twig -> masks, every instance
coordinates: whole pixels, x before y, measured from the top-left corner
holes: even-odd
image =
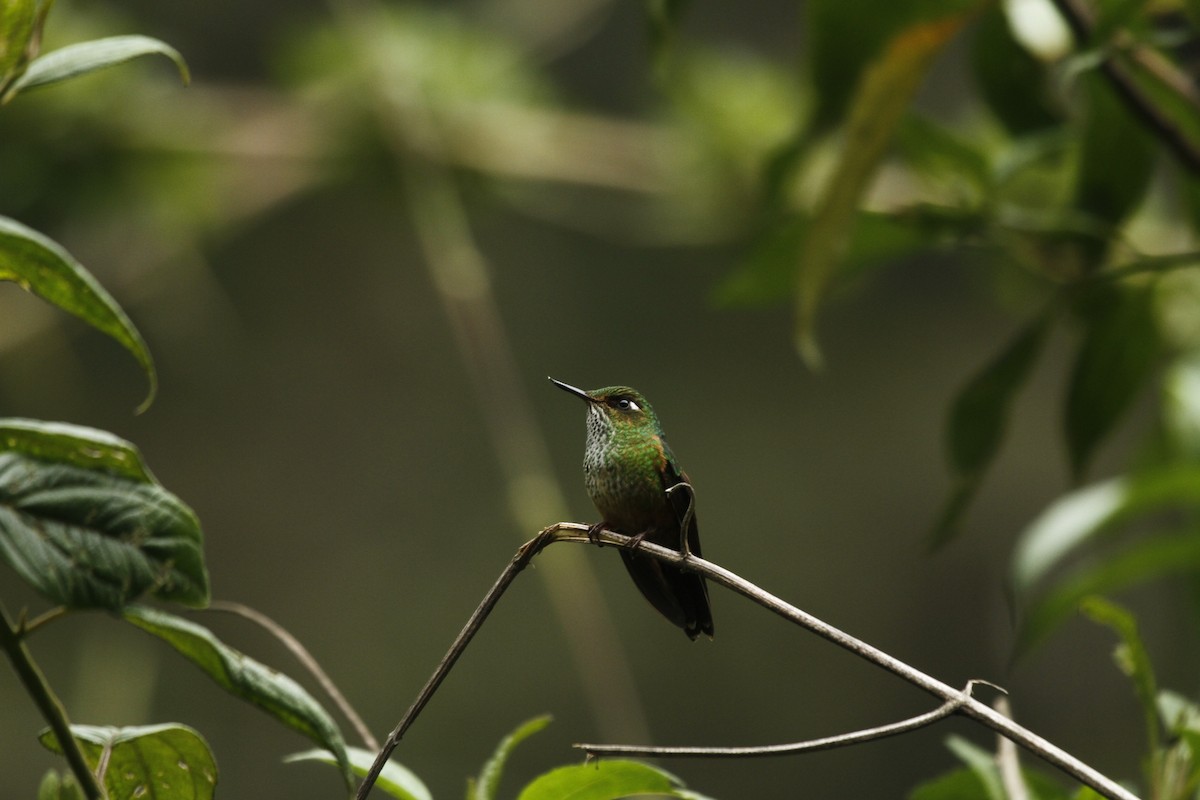
[[[1030,793],[1021,771],[1018,751],[1014,743],[1006,737],[998,736],[996,759],[997,766],[1000,778],[1007,800],[1030,800]],[[994,708],[1005,717],[1012,718],[1011,706],[1006,696],[999,696],[993,703]]]
[[[1200,175],[1200,151],[1178,124],[1161,110],[1143,90],[1123,63],[1112,55],[1101,61],[1100,68],[1129,109],[1169,148],[1192,173]],[[1093,24],[1089,14],[1078,0],[1051,0],[1066,22],[1078,44],[1085,47],[1091,43],[1093,32]]]
[[[64,606],[58,606],[47,611],[28,621],[21,621],[19,625],[19,631],[22,636],[27,636],[49,623],[66,615],[69,610]]]
[[[561,541],[607,545],[637,550],[651,557],[697,573],[740,594],[837,645],[887,670],[955,707],[949,713],[959,713],[977,720],[1051,764],[1061,769],[1110,800],[1137,800],[1135,795],[1074,756],[1019,725],[1007,717],[963,692],[920,671],[915,668],[787,603],[737,575],[711,562],[606,530],[594,531],[579,523],[559,523],[548,528],[521,547],[452,644],[450,649],[388,739],[358,791],[356,800],[365,800],[380,771],[408,728],[436,690],[509,585],[536,554],[550,544]],[[589,745],[595,751],[604,746]]]
[[[20,629],[14,627],[5,609],[0,604],[0,647],[5,651],[16,673],[57,739],[70,768],[88,800],[100,800],[104,795],[95,775],[91,772],[77,742],[70,731],[70,723],[64,708],[52,690],[22,639]]]
[[[898,722],[843,734],[795,743],[739,747],[674,747],[590,744],[578,743],[572,746],[585,752],[588,758],[619,755],[626,756],[732,758],[741,758],[798,754],[831,749],[888,737],[925,727],[959,710],[965,698],[970,697],[975,684],[987,681],[972,681],[963,689],[960,697],[948,700],[933,710]]]
[[[207,610],[226,612],[236,614],[257,624],[266,630],[285,646],[309,673],[313,676],[355,729],[367,749],[374,750],[379,748],[378,742],[357,713],[308,649],[284,627],[265,614],[253,608],[240,603],[229,601],[212,601]]]
[[[416,698],[387,739],[357,791],[355,800],[365,800],[388,759],[408,729],[435,692],[510,584],[539,551],[556,539],[557,525],[542,531],[538,536],[521,546],[455,639],[450,648]]]

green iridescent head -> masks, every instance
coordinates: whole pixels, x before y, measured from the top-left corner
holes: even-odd
[[[643,395],[635,389],[625,386],[612,386],[586,391],[554,379],[549,379],[560,388],[585,400],[589,405],[589,417],[595,415],[604,419],[614,428],[649,428],[657,433],[661,433],[661,427],[653,409]]]

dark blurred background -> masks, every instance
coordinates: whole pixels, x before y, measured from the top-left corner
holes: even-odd
[[[493,99],[533,98],[562,116],[626,126],[572,178],[535,164],[524,176],[464,162],[508,158],[461,139],[429,145],[451,164],[429,168],[419,147],[396,156],[395,135],[421,142],[421,132],[368,123],[370,99],[342,55],[357,6],[294,1],[249,3],[60,2],[46,28],[50,44],[133,31],[165,39],[187,57],[195,83],[180,89],[167,64],[147,59],[16,100],[0,114],[0,209],[60,241],[106,285],[143,332],[157,361],[162,389],[150,411],[135,417],[145,379],[120,347],[11,286],[0,287],[0,412],[106,428],[138,444],[155,475],[196,510],[204,526],[214,595],[260,608],[304,641],[380,737],[392,727],[517,545],[557,519],[595,521],[582,484],[583,409],[545,382],[547,374],[586,387],[632,384],[649,396],[696,487],[706,557],[952,685],[983,677],[1009,689],[1018,720],[1112,775],[1135,775],[1141,735],[1131,688],[1110,662],[1111,635],[1079,621],[1010,670],[1012,626],[1004,588],[1009,553],[1019,530],[1070,483],[1057,429],[1063,350],[1058,341],[1019,404],[1010,437],[970,516],[970,535],[930,556],[923,538],[948,489],[941,432],[949,399],[1019,322],[984,275],[948,255],[903,261],[833,299],[820,322],[826,369],[811,373],[792,350],[789,308],[728,306],[713,298],[744,252],[738,153],[715,158],[683,100],[664,98],[655,78],[644,6],[626,2],[546,4],[524,0],[402,6],[378,43],[397,60],[396,91],[405,91],[404,60],[463,79],[425,111],[440,124],[493,90],[469,81],[512,59],[512,76]],[[510,592],[395,754],[441,797],[457,796],[500,738],[524,719],[549,712],[555,723],[518,751],[505,780],[508,795],[540,770],[579,758],[570,742],[614,740],[717,745],[786,742],[880,724],[933,707],[919,691],[718,588],[712,591],[717,638],[690,643],[641,600],[613,551],[562,546],[547,551]],[[114,619],[87,613],[50,626],[30,643],[76,723],[184,722],[205,734],[220,766],[220,797],[338,797],[334,770],[280,760],[308,743],[220,691],[174,652]],[[719,798],[896,797],[955,763],[942,741],[953,732],[992,748],[988,731],[954,719],[898,739],[804,757],[664,764],[699,792]],[[794,4],[764,0],[736,5],[695,2],[684,25],[740,101],[793,96],[798,114],[806,102],[798,72],[805,35]],[[34,741],[42,722],[13,679],[0,679],[0,784],[3,797],[30,797],[53,758]],[[1192,690],[1195,642],[1170,635],[1180,622],[1164,612],[1141,615],[1164,682]],[[281,646],[244,621],[210,612],[198,615],[228,642],[295,676],[301,672]],[[965,116],[961,53],[952,48],[937,64],[920,101],[936,114]],[[449,191],[449,264],[434,268],[413,205],[437,191]],[[500,116],[491,134],[534,158],[555,147]],[[733,126],[760,126],[764,149],[793,123],[728,107]],[[0,570],[6,604],[44,608],[7,567]],[[602,602],[572,611],[570,587],[587,585],[579,570],[594,572]],[[1140,428],[1132,421],[1092,472],[1102,477]],[[1170,609],[1158,587],[1130,597],[1138,609]],[[589,654],[596,616],[616,638]],[[428,42],[429,52],[399,52],[415,39]],[[484,53],[476,73],[464,51]]]

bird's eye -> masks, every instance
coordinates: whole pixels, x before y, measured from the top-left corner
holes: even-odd
[[[623,397],[616,400],[615,407],[624,411],[638,411],[641,409],[636,402],[628,398]]]

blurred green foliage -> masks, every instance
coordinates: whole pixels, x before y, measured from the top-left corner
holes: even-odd
[[[290,207],[341,185],[393,199],[415,230],[454,231],[455,270],[431,272],[444,297],[475,297],[490,291],[486,270],[462,254],[487,249],[468,236],[495,208],[635,248],[686,248],[729,256],[706,293],[725,313],[790,306],[793,328],[777,330],[811,365],[821,364],[817,319],[849,298],[942,258],[983,284],[1011,325],[941,406],[950,486],[925,541],[944,548],[974,527],[971,510],[1005,452],[1021,399],[1045,371],[1060,370],[1058,437],[1074,485],[1028,524],[1010,556],[1015,655],[1026,656],[1084,608],[1121,637],[1120,666],[1133,682],[1146,722],[1145,790],[1155,799],[1197,796],[1195,701],[1157,689],[1133,617],[1093,596],[1200,576],[1200,284],[1196,238],[1200,218],[1200,96],[1195,79],[1196,3],[1046,2],[811,0],[794,14],[804,44],[789,58],[743,43],[736,48],[692,33],[702,2],[647,1],[641,62],[600,62],[601,82],[641,75],[639,100],[620,110],[584,101],[556,62],[600,58],[589,46],[612,2],[530,11],[515,0],[466,6],[334,1],[274,32],[261,75],[240,86],[198,76],[188,92],[169,90],[164,70],[132,65],[121,77],[85,74],[143,55],[166,55],[188,79],[180,53],[156,38],[123,35],[112,10],[62,4],[46,24],[50,3],[20,0],[0,10],[0,213],[0,279],[16,283],[116,340],[134,356],[156,390],[155,362],[128,314],[68,250],[30,226],[68,234],[87,251],[114,253],[122,288],[148,306],[171,271],[193,264],[201,287],[206,253],[247,231],[267,228]],[[157,548],[156,536],[176,547],[200,541],[195,517],[145,470],[132,446],[103,432],[16,424],[0,444],[4,465],[34,465],[77,506],[52,498],[0,530],[4,560],[54,604],[118,608],[145,593],[196,604],[207,601],[207,576],[201,556]],[[966,766],[913,790],[913,798],[1004,796],[991,753],[956,738],[950,747]],[[83,583],[69,582],[19,534],[64,521],[82,547]],[[173,509],[188,531],[147,523],[131,559],[112,555],[128,536],[81,513],[94,506],[127,523],[146,510]],[[1151,432],[1112,477],[1083,483],[1138,408],[1148,409]],[[16,513],[33,479],[11,466],[0,479],[0,513]],[[471,791],[491,797],[508,752],[503,746]],[[1084,797],[1030,772],[1033,797]],[[193,662],[238,652],[214,639],[204,648],[192,639]],[[669,775],[629,768],[664,792],[686,793]],[[125,565],[124,594],[104,593],[110,561]],[[319,279],[340,287],[349,263],[322,263]],[[13,343],[37,338],[56,323],[34,319]],[[337,760],[361,771],[364,749]],[[1175,620],[1194,633],[1195,613]],[[50,92],[25,92],[71,78]]]

